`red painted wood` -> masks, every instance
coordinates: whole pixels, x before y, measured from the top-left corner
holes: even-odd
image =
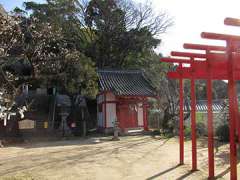
[[[170,58],[161,58],[160,61],[163,62],[174,63],[178,63],[191,64],[190,58],[189,60],[185,59]]]
[[[209,57],[212,57],[208,55],[210,55],[210,51],[208,50],[206,50],[207,57],[206,62],[207,60],[208,69],[207,67],[208,72],[207,85],[207,99],[208,117],[208,163],[209,175],[209,179],[214,179],[215,175],[214,157],[214,135],[213,122],[213,118],[212,101],[212,79],[211,62]]]
[[[238,124],[237,129],[238,127],[238,133],[237,131],[238,135],[238,143],[240,146],[240,113],[238,111],[238,115],[237,118]],[[239,148],[240,148],[240,147],[239,146]]]
[[[128,119],[128,106],[126,105],[118,105],[119,122],[119,127],[122,129],[127,128],[126,122]]]
[[[229,73],[228,87],[229,107],[229,116],[230,114],[229,126],[230,136],[229,134],[230,142],[230,176],[231,180],[237,180],[237,149],[235,140],[236,132],[236,112],[238,109],[238,107],[236,107],[237,94],[236,93],[236,85],[234,79],[234,74],[233,70],[234,64],[232,60],[232,46],[231,41],[229,41],[227,42],[228,52],[228,60],[229,58],[228,65],[228,75]]]
[[[172,51],[171,54],[171,56],[186,57],[202,58],[206,58],[206,54],[195,53],[187,52],[182,52]]]
[[[209,77],[208,72],[211,71],[212,73],[211,79],[222,80],[227,80],[228,78],[228,69],[226,68],[228,65],[226,60],[218,59],[216,59],[218,60],[213,59],[208,63],[205,61],[195,61],[194,64],[194,68],[192,67],[183,67],[180,73],[179,68],[177,68],[176,71],[171,71],[168,74],[169,78],[180,78],[182,73],[183,78],[191,79],[191,73],[193,70],[194,72],[195,79],[206,79]],[[234,70],[234,79],[239,80],[240,80],[240,63],[235,63]],[[236,62],[239,57],[240,59],[239,54],[232,57],[234,58],[233,61]],[[211,57],[211,53],[209,56]],[[210,66],[210,68],[207,67]]]
[[[143,106],[143,118],[144,130],[147,131],[148,131],[148,124],[147,111],[147,106],[145,103]]]
[[[136,108],[130,107],[131,105],[127,103],[124,104],[118,104],[118,109],[120,128],[124,129],[125,128],[134,128],[138,127],[137,111],[134,109]]]
[[[220,70],[216,70],[212,72],[215,74],[212,75],[212,79],[217,80],[226,80],[228,79],[227,72],[222,71]],[[195,79],[207,79],[208,77],[208,72],[206,71],[196,71],[194,77],[195,75]],[[190,79],[191,77],[191,73],[192,69],[190,68],[183,68],[182,74],[182,78],[185,79]],[[170,78],[177,79],[181,78],[181,74],[178,72],[171,71],[167,73],[167,76]],[[240,77],[240,75],[238,75],[237,74],[236,79],[239,79]]]
[[[104,127],[107,128],[107,112],[106,114],[107,108],[106,110],[107,106],[105,102],[104,105]],[[104,92],[104,101],[106,101],[106,92]]]
[[[225,34],[214,33],[206,32],[202,32],[201,35],[202,38],[217,40],[233,40],[240,41],[240,36]]]
[[[208,79],[207,80],[207,92],[208,110],[208,155],[209,173],[209,179],[214,178],[215,175],[214,170],[214,140],[213,125],[212,102],[212,82],[210,78]]]
[[[129,106],[129,119],[130,117],[129,121],[129,125],[127,126],[131,127],[135,128],[133,127],[138,127],[138,122],[137,111],[134,106],[134,108],[132,107],[131,109]]]
[[[240,19],[232,18],[228,18],[230,17],[226,18],[225,17],[224,24],[227,25],[236,26],[240,26]]]
[[[183,105],[183,89],[184,83],[183,85],[183,80],[181,77],[179,80],[179,101],[180,111],[179,109],[180,114],[178,115],[180,115],[179,122],[179,136],[180,152],[180,163],[181,165],[184,164],[184,114],[183,110],[184,112]]]
[[[184,43],[183,47],[186,49],[202,50],[207,50],[211,51],[209,50],[218,51],[226,51],[226,47],[222,46],[205,45],[200,44],[196,44]]]
[[[194,68],[192,67],[190,68],[184,67],[183,70],[185,77],[183,78],[190,78],[192,70],[194,70],[196,79],[201,79],[205,78],[205,80],[208,76],[208,71],[211,71],[213,75],[212,79],[228,79],[228,75],[227,64],[228,63],[226,54],[214,53],[210,53],[208,54],[209,60],[208,64],[205,60],[203,61],[194,61]],[[179,63],[192,64],[189,60],[172,58],[162,58],[161,61],[175,63]],[[240,79],[240,63],[235,63],[234,69],[235,73],[235,77],[236,79]],[[237,62],[240,57],[240,53],[235,53],[233,57],[233,62]],[[178,78],[176,77],[171,77],[174,78]],[[173,75],[176,76],[176,75],[177,74]]]
[[[191,129],[192,135],[191,133],[192,145],[192,169],[193,171],[197,170],[197,158],[196,141],[196,104],[195,87],[195,81],[193,77],[191,79]]]
[[[236,131],[235,126],[236,126],[234,114],[234,98],[233,94],[234,94],[235,85],[233,79],[229,79],[228,84],[229,103],[229,109],[230,119],[229,123],[230,137],[230,172],[231,180],[233,180],[237,179],[237,154],[236,147],[235,136]]]

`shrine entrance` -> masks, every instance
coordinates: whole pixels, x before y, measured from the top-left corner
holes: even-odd
[[[230,141],[230,174],[231,180],[237,180],[237,145],[240,141],[240,115],[238,109],[238,101],[236,87],[236,81],[240,79],[240,36],[232,35],[211,33],[203,32],[201,35],[202,38],[225,41],[227,46],[215,46],[195,44],[183,44],[184,49],[200,50],[204,53],[182,52],[171,52],[171,58],[162,58],[161,61],[170,63],[179,64],[175,71],[168,72],[168,78],[179,79],[179,89],[180,111],[179,118],[180,164],[184,164],[184,137],[183,102],[183,79],[190,79],[191,83],[191,129],[192,151],[192,169],[193,171],[197,170],[197,154],[196,131],[196,103],[195,84],[195,80],[199,79],[203,79],[207,80],[208,122],[208,155],[209,175],[209,179],[214,179],[215,175],[214,156],[214,144],[213,121],[212,98],[212,80],[227,80],[228,82],[229,115],[229,127],[230,133],[229,137]],[[228,18],[224,20],[225,25],[240,26],[240,19]]]
[[[122,105],[118,105],[117,110],[119,114],[119,121],[120,125],[118,126],[128,128],[133,128],[138,126],[137,111],[137,109],[134,104],[120,104]],[[121,112],[120,110],[121,108]]]

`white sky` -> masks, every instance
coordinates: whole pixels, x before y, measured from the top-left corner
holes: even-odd
[[[225,17],[229,17],[240,18],[240,0],[152,0],[154,8],[158,11],[166,11],[170,16],[174,18],[175,25],[169,29],[168,33],[163,35],[162,38],[163,41],[158,50],[165,55],[169,55],[169,52],[173,50],[184,51],[182,47],[183,43],[196,43],[207,44],[224,45],[224,43],[220,41],[206,40],[200,38],[200,33],[203,31],[220,33],[224,33],[240,35],[240,26],[239,28],[228,26],[224,26],[223,22]],[[143,0],[136,0],[141,1]]]

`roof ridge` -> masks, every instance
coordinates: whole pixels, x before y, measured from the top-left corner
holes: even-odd
[[[99,69],[96,71],[100,73],[103,72],[118,73],[142,73],[142,70],[136,69],[130,70],[132,69]]]

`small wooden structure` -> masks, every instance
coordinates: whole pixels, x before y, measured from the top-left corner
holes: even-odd
[[[106,132],[113,129],[115,121],[118,121],[120,129],[124,131],[135,128],[144,128],[144,130],[148,130],[147,110],[148,106],[147,99],[149,97],[155,97],[154,89],[149,82],[145,77],[142,71],[136,70],[98,70],[99,80],[100,92],[97,97],[98,111],[98,128],[103,130]]]

